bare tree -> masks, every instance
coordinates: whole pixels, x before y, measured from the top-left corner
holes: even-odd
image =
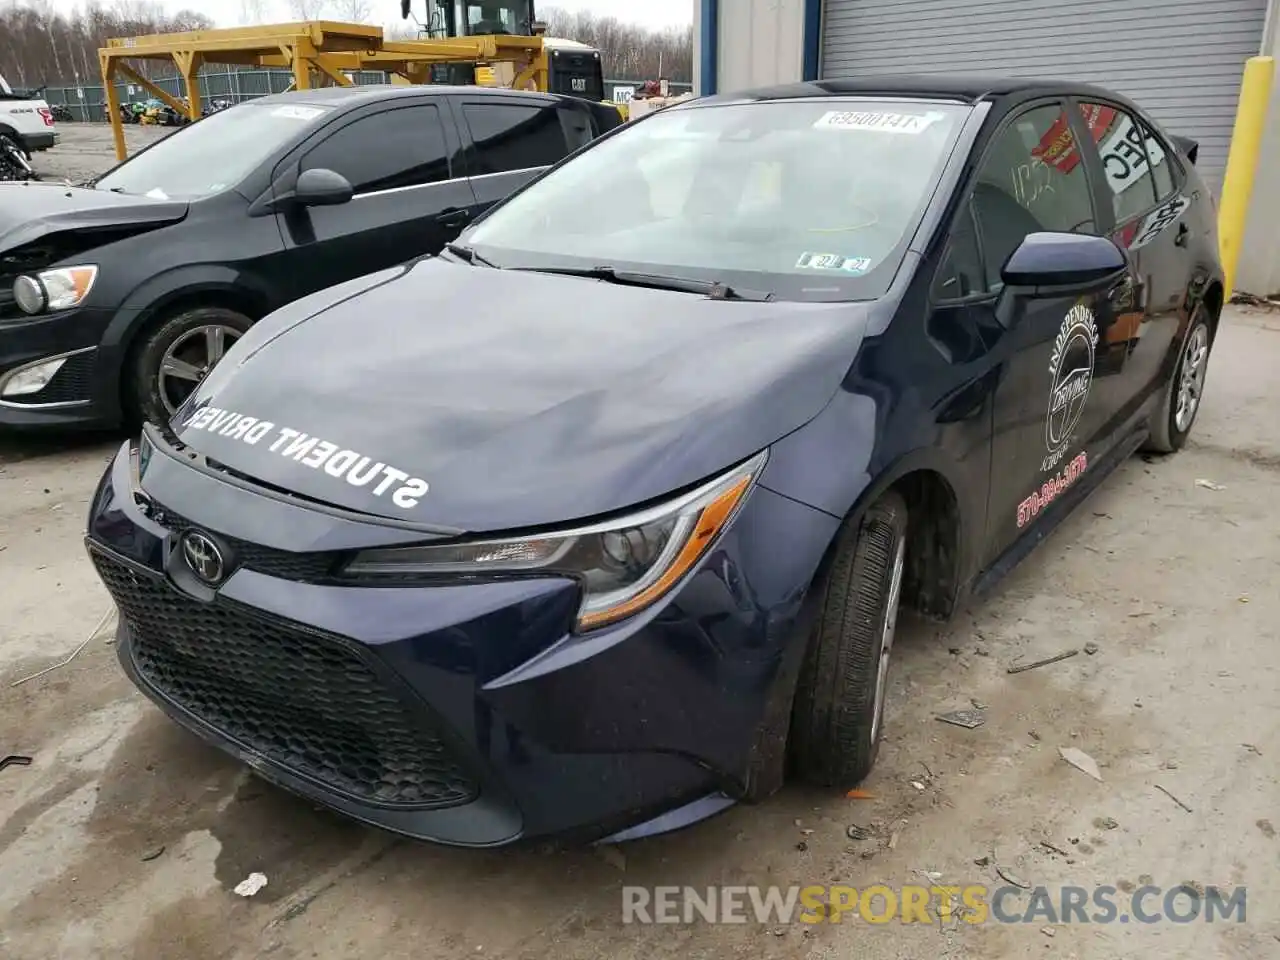
[[[288,0],[288,6],[292,15],[298,20],[315,20],[322,19],[329,6],[329,0]]]
[[[265,0],[241,0],[239,19],[240,24],[245,26],[261,24],[265,18]]]
[[[664,78],[677,82],[691,82],[693,45],[692,25],[656,31],[632,24],[626,24],[613,17],[600,17],[585,11],[571,13],[552,7],[538,10],[539,18],[548,23],[548,36],[574,40],[591,45],[601,51],[605,77],[643,80]]]
[[[93,84],[98,82],[98,49],[106,44],[107,39],[186,30],[209,29],[214,26],[209,17],[187,9],[169,16],[161,4],[147,0],[117,0],[108,8],[92,2],[68,15],[58,13],[47,0],[32,0],[21,5],[12,2],[0,7],[0,66],[10,81],[22,87]],[[148,62],[140,65],[145,74],[153,77],[173,75],[174,71]]]
[[[336,0],[335,15],[341,20],[346,22],[361,23],[368,21],[372,10],[372,0]]]

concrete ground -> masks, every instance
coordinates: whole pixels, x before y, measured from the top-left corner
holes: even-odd
[[[103,172],[115,163],[111,127],[107,124],[69,122],[58,124],[56,128],[60,136],[60,143],[50,150],[36,154],[33,163],[38,173],[46,180],[66,179],[75,182],[89,178]],[[176,129],[157,126],[125,125],[127,150],[131,154],[164,137]]]
[[[338,958],[640,960],[687,958],[980,958],[1249,958],[1280,956],[1280,786],[1280,593],[1280,510],[1272,500],[1280,475],[1280,315],[1231,308],[1215,348],[1206,403],[1188,449],[1165,461],[1130,460],[989,599],[942,628],[910,621],[901,627],[885,743],[862,800],[791,786],[761,806],[739,808],[687,831],[602,852],[586,850],[454,851],[397,840],[345,822],[263,783],[167,721],[123,680],[105,630],[68,664],[19,686],[12,683],[71,655],[111,608],[80,544],[88,496],[120,438],[0,440],[0,753],[27,753],[34,763],[0,771],[0,958]],[[622,885],[802,884],[1005,885],[1009,879],[1049,887],[1248,886],[1246,922],[1027,924],[873,925],[847,916],[841,924],[623,925]],[[985,704],[986,724],[971,731],[937,722],[935,713],[971,706]],[[1098,650],[1012,676],[1006,667],[1088,644]],[[1101,783],[1060,760],[1059,747],[1082,749],[1099,764]],[[269,884],[250,899],[232,890],[256,870]],[[1006,914],[1027,908],[1025,893],[1005,903]]]

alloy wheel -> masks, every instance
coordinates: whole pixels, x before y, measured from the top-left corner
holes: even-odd
[[[1174,424],[1180,434],[1189,430],[1195,418],[1202,396],[1206,376],[1209,347],[1208,327],[1200,322],[1193,330],[1187,341],[1181,366],[1181,374],[1178,386],[1177,402],[1174,417]]]
[[[173,341],[163,355],[158,372],[158,392],[168,414],[172,415],[195,390],[235,341],[242,335],[241,331],[226,325],[214,324],[197,327],[182,334]]]

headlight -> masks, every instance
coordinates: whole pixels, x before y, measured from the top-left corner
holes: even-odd
[[[41,271],[33,276],[25,275],[18,277],[14,284],[13,290],[15,299],[21,309],[28,314],[37,314],[43,311],[57,311],[69,309],[78,305],[87,297],[95,282],[98,271],[97,266],[87,265]]]
[[[705,554],[737,512],[767,458],[763,452],[746,463],[687,494],[659,506],[626,517],[560,533],[506,539],[450,543],[364,551],[347,566],[348,574],[371,576],[427,574],[458,575],[534,571],[573,577],[583,584],[583,599],[576,624],[579,630],[593,629],[639,613],[668,593]]]

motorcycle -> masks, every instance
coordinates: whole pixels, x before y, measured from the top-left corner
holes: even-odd
[[[120,106],[120,118],[122,122],[134,124],[140,123],[142,117],[146,110],[145,104],[139,103],[127,103]]]
[[[30,156],[18,143],[8,136],[0,135],[0,182],[7,181],[17,182],[38,180],[38,177],[30,162]]]
[[[50,107],[53,118],[56,122],[70,122],[75,119],[69,107],[61,104],[55,104]]]

